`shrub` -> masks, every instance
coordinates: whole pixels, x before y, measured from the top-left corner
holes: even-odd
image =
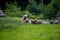
[[[17,17],[21,16],[21,12],[20,9],[22,8],[18,7],[17,7],[16,3],[12,3],[8,4],[8,2],[6,6],[8,7],[5,9],[5,12],[8,16]]]

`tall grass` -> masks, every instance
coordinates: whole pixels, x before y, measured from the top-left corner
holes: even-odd
[[[20,18],[14,18],[14,17],[13,18],[11,17],[10,18],[0,18],[0,29],[1,31],[0,31],[0,40],[60,40],[60,25],[59,24],[23,24],[21,23],[21,19]],[[9,27],[9,28],[6,28],[6,27]],[[4,27],[2,28],[2,27]],[[10,28],[11,27],[11,28]],[[6,29],[5,29],[6,28]]]

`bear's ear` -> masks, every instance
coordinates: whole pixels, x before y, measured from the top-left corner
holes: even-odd
[[[22,16],[27,18],[28,15],[24,15]]]
[[[27,17],[29,15],[25,14],[27,15],[23,15]]]

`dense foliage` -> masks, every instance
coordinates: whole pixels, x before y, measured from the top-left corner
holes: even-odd
[[[28,14],[32,17],[30,18],[39,19],[54,19],[60,17],[60,0],[12,0],[14,1],[10,0],[11,1],[7,0],[0,0],[0,5],[1,3],[0,8],[4,10],[5,10],[5,12],[8,16],[19,17],[24,14]],[[7,3],[7,4],[6,5],[6,3]],[[42,15],[43,15],[43,16],[42,17]]]

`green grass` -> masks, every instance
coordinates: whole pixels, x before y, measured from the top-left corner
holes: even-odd
[[[60,40],[60,25],[58,24],[23,24],[21,23],[20,18],[13,17],[10,17],[6,18],[0,18],[0,40]]]

